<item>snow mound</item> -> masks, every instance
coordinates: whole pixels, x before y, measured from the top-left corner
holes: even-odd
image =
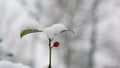
[[[0,61],[0,68],[31,68],[29,66],[21,64],[22,63],[13,63],[9,61],[3,60],[4,61]]]

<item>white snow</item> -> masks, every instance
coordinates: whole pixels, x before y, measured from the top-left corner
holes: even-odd
[[[13,63],[9,61],[3,60],[4,61],[0,61],[0,68],[31,68],[29,66],[21,64],[22,63]]]
[[[56,35],[60,33],[60,32],[64,30],[68,30],[63,24],[59,23],[53,25],[50,27],[46,27],[48,28],[43,29],[43,33],[44,32],[47,34],[48,38],[52,38],[51,39]]]
[[[23,23],[21,23],[21,28],[20,29],[21,31],[27,29],[38,29],[39,27],[39,23],[31,19],[31,21],[28,17],[28,20],[26,17],[26,21]]]

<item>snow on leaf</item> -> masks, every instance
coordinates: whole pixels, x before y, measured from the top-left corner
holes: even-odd
[[[20,34],[20,38],[21,38],[26,35],[31,33],[42,32],[42,30],[34,29],[25,29],[27,30],[23,30]]]
[[[57,35],[62,32],[65,31],[69,30],[63,25],[64,24],[58,23],[56,24],[55,24],[50,27],[44,29],[43,32],[45,32],[47,34],[48,38],[52,38],[51,39],[56,35]]]
[[[1,61],[0,62],[0,68],[31,68],[29,66],[21,64],[22,63],[13,63],[10,61],[3,60]]]
[[[39,32],[43,32],[47,35],[49,39],[52,39],[57,35],[61,33],[63,33],[69,31],[73,33],[74,33],[74,31],[67,29],[63,24],[59,23],[55,24],[50,27],[45,28],[41,30],[42,29],[38,29],[36,28],[30,29],[30,28],[22,30],[22,32],[20,34],[20,38],[21,38],[26,35],[32,33]]]

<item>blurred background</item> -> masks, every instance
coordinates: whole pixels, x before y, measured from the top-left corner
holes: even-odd
[[[120,68],[120,37],[120,0],[0,0],[0,60],[8,60],[17,63],[22,63],[28,65],[32,68],[47,68],[48,64],[48,41],[46,35],[43,33],[36,33],[28,35],[21,39],[20,38],[20,33],[23,28],[28,27],[36,27],[45,28],[50,26],[56,23],[62,23],[68,28],[74,31],[76,34],[74,35],[68,32],[60,35],[55,38],[55,40],[60,41],[60,47],[56,48],[53,49],[52,60],[52,64],[53,68]]]

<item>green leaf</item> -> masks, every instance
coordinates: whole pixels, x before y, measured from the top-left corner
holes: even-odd
[[[20,38],[21,38],[26,35],[31,33],[42,32],[42,30],[34,29],[25,29],[27,30],[23,30],[20,34]]]
[[[69,30],[63,30],[59,33],[63,33],[69,31],[73,33],[74,35],[75,33],[75,32],[71,30],[67,29]]]

